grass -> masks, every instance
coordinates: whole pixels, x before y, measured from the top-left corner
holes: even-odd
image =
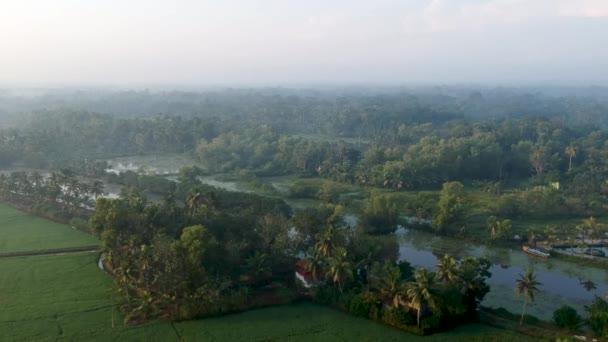
[[[5,253],[74,247],[98,245],[99,241],[91,235],[72,228],[68,225],[60,224],[41,218],[33,216],[8,206],[4,204],[0,204],[0,253]]]
[[[109,340],[124,336],[138,336],[133,339],[157,339],[168,340],[175,339],[175,333],[167,323],[150,325],[136,329],[124,327],[121,320],[114,307],[111,278],[96,267],[97,255],[87,254],[71,254],[67,255],[39,256],[7,258],[0,259],[0,307],[0,335],[4,341],[24,340],[29,341],[53,341],[60,338],[67,341],[98,340]],[[113,310],[115,319],[115,328],[112,328]]]
[[[473,324],[445,333],[422,338],[370,321],[355,317],[310,303],[299,303],[286,306],[267,308],[216,318],[175,323],[155,322],[143,326],[125,327],[116,311],[111,278],[95,266],[97,255],[85,254],[21,257],[0,259],[0,305],[4,308],[0,312],[0,336],[7,341],[78,341],[139,340],[164,341],[229,341],[424,341],[507,341],[526,338],[507,331],[478,324]]]
[[[193,341],[414,341],[422,340],[435,341],[510,341],[516,339],[525,340],[525,337],[508,331],[479,324],[468,325],[449,332],[422,338],[373,322],[310,303],[301,303],[285,306],[254,310],[238,314],[209,319],[175,323],[165,322],[152,322],[143,326],[126,327],[117,308],[111,277],[97,268],[97,254],[76,253],[60,255],[46,255],[0,258],[0,336],[2,341],[106,341],[110,340]],[[98,244],[96,239],[75,229],[24,213],[4,205],[0,205],[0,252],[30,251]]]
[[[420,337],[370,321],[310,303],[298,303],[293,305],[255,310],[219,318],[207,319],[203,321],[192,321],[175,324],[177,329],[182,337],[189,341],[198,340],[223,341],[448,341],[469,341],[473,340],[486,341],[510,341],[516,338],[521,339],[520,335],[510,333],[506,331],[479,324],[468,325],[449,332],[425,337]]]

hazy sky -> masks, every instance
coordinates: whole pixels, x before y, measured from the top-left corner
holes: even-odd
[[[289,0],[99,0],[0,0],[0,84],[18,83],[23,84],[213,84],[250,83],[283,84],[322,82],[343,83],[355,82],[394,83],[486,83],[550,82],[596,84],[608,84],[608,0]]]

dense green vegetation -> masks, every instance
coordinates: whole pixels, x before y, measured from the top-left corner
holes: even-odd
[[[183,340],[223,340],[242,341],[254,339],[269,340],[351,339],[386,340],[418,340],[414,335],[405,335],[401,331],[308,303],[301,303],[259,310],[212,319],[182,322],[153,322],[132,327],[124,325],[112,284],[111,276],[97,268],[97,254],[71,254],[0,258],[0,274],[11,276],[0,278],[0,292],[11,295],[2,298],[3,311],[0,315],[0,334],[4,339],[28,341],[54,339],[98,341],[117,339],[178,341]],[[508,340],[521,335],[482,325],[468,325],[445,334],[434,335],[430,340],[441,340],[447,338],[451,340]],[[26,230],[12,232],[10,237],[21,236],[37,237],[41,232]],[[13,218],[14,210],[8,209],[0,212],[0,217]],[[52,222],[35,218],[33,219],[45,223],[38,226],[51,229],[55,228]],[[71,235],[78,236],[83,233],[69,229],[66,239]],[[48,247],[62,247],[61,242],[49,242]],[[277,319],[282,323],[277,326]]]
[[[26,108],[34,111],[0,130],[0,167],[37,168],[47,171],[0,173],[0,199],[41,215],[93,232],[101,240],[107,266],[114,279],[122,320],[129,324],[141,324],[158,319],[174,321],[222,315],[268,305],[286,304],[303,297],[340,310],[419,334],[435,333],[477,319],[477,307],[489,291],[490,263],[486,259],[442,257],[435,273],[398,259],[399,248],[393,233],[399,225],[445,235],[509,246],[543,241],[548,247],[558,241],[582,248],[605,237],[608,199],[608,142],[605,95],[583,98],[525,93],[521,90],[444,88],[406,91],[402,89],[305,91],[275,90],[226,91],[199,93],[112,93],[66,100],[61,106],[44,106],[57,100],[54,95],[28,105],[8,97],[4,108]],[[186,167],[168,177],[148,172],[105,173],[111,165],[102,158],[174,152],[194,157],[201,167]],[[245,181],[257,194],[224,191],[201,183],[201,176],[219,173]],[[53,235],[40,232],[40,242],[1,240],[0,249],[13,250],[52,247]],[[518,292],[525,297],[520,323],[524,323],[526,303],[533,300],[537,284],[532,271],[518,280]],[[299,210],[291,209],[280,196],[319,199],[322,205]],[[601,336],[604,308],[597,302],[589,325]],[[119,199],[99,198],[104,194],[103,181],[123,186]],[[269,176],[286,176],[293,180],[285,189],[277,189],[262,180]],[[303,264],[313,286],[302,288],[292,275]],[[573,328],[570,312],[560,312],[558,324]],[[356,215],[357,225],[349,226],[344,220],[346,212]]]
[[[131,327],[122,325],[120,313],[116,310],[110,277],[95,266],[97,255],[63,255],[16,258],[5,258],[0,260],[0,273],[13,275],[0,279],[0,291],[12,294],[2,299],[3,309],[0,315],[0,335],[3,339],[24,341],[64,339],[71,340],[104,341],[116,339],[133,340],[192,341],[196,340],[231,341],[274,340],[309,341],[313,339],[384,340],[419,340],[415,336],[371,322],[312,304],[306,303],[256,310],[219,318],[174,323],[164,322],[155,322],[141,326]],[[482,325],[470,325],[442,334],[432,336],[430,340],[485,340],[507,341],[513,338],[521,339],[525,336]]]

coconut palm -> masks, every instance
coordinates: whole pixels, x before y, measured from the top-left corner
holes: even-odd
[[[437,279],[447,284],[455,284],[458,280],[458,265],[455,258],[447,254],[438,260],[437,269]]]
[[[202,200],[203,196],[201,191],[196,191],[189,194],[186,199],[186,207],[188,210],[190,216],[193,217],[196,212],[202,203]]]
[[[43,185],[44,181],[44,179],[40,172],[36,171],[33,171],[30,175],[30,181],[33,186],[36,193],[39,194],[41,193],[41,189]]]
[[[528,243],[534,247],[536,247],[536,243],[538,238],[538,235],[534,229],[530,229],[528,232]]]
[[[260,253],[259,251],[255,251],[253,255],[246,259],[244,267],[247,272],[252,275],[256,277],[264,277],[270,275],[272,271],[268,264],[268,255],[264,253]]]
[[[555,243],[557,240],[557,227],[553,226],[545,226],[544,231],[544,233],[546,237],[546,241],[548,245],[552,247]]]
[[[411,306],[413,306],[417,311],[417,325],[420,326],[420,321],[422,309],[426,306],[433,310],[437,307],[436,295],[432,288],[434,284],[435,277],[434,273],[430,273],[424,268],[416,270],[414,281],[408,283],[407,295]]]
[[[322,255],[326,257],[330,257],[333,253],[336,248],[336,242],[339,233],[333,224],[328,224],[325,229],[316,235],[317,241],[315,245],[317,249]]]
[[[517,295],[524,295],[524,301],[521,319],[520,320],[520,325],[522,325],[525,313],[526,306],[528,301],[534,301],[534,297],[535,293],[540,292],[538,286],[543,285],[536,280],[536,276],[532,268],[528,268],[525,275],[519,275],[519,279],[516,280],[516,286],[515,290]]]
[[[326,266],[326,259],[319,251],[315,250],[312,254],[312,256],[306,259],[305,267],[315,281],[320,279],[323,273],[323,271]]]
[[[576,241],[574,237],[570,236],[566,239],[567,244],[569,245],[571,254],[574,254],[574,250],[573,249],[575,245]]]
[[[494,216],[490,216],[487,221],[487,228],[490,232],[491,240],[496,240],[508,235],[512,227],[512,222],[508,219],[501,221]]]
[[[398,307],[401,298],[407,291],[406,283],[403,281],[400,269],[389,262],[385,262],[384,264],[375,264],[372,270],[372,274],[370,277],[370,281],[373,288],[377,289],[384,300],[392,302],[394,307]]]
[[[573,144],[570,144],[567,148],[566,146],[565,152],[569,157],[569,164],[568,171],[570,171],[572,167],[572,159],[576,157],[576,147],[573,146]]]
[[[595,218],[594,217],[590,217],[588,218],[583,220],[582,224],[576,226],[576,228],[582,235],[582,243],[585,244],[585,237],[586,235],[590,235],[593,237],[597,236],[597,232],[598,232],[600,227],[599,226]]]
[[[347,281],[353,278],[353,265],[347,258],[347,252],[344,248],[340,247],[335,249],[334,255],[329,259],[329,268],[326,275],[333,283],[338,285],[340,292],[342,292],[343,284]]]
[[[97,197],[105,195],[103,182],[99,181],[100,180],[96,180],[89,184],[89,191],[90,195],[92,195],[94,199],[97,199]]]

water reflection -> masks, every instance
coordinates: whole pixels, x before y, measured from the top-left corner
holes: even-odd
[[[400,258],[408,261],[415,266],[434,269],[440,256],[446,253],[459,257],[468,256],[487,257],[495,265],[490,269],[493,275],[489,282],[492,288],[483,304],[492,307],[504,307],[509,310],[514,311],[520,310],[521,299],[515,299],[514,292],[515,280],[519,274],[523,274],[528,266],[533,266],[536,271],[538,280],[543,284],[540,288],[543,292],[539,295],[535,304],[531,308],[530,313],[544,319],[550,319],[553,312],[562,305],[567,304],[577,308],[580,313],[584,312],[584,306],[590,303],[596,295],[601,296],[608,290],[607,275],[606,271],[595,267],[588,267],[582,268],[575,264],[555,259],[537,259],[518,250],[480,246],[458,240],[434,236],[423,232],[400,229],[398,233],[400,245]]]

